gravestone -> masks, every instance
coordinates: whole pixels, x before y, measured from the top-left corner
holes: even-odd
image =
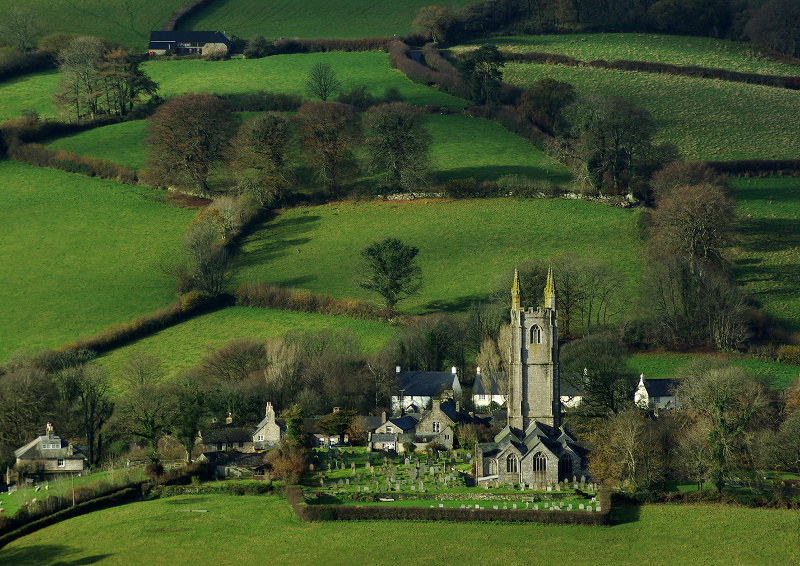
[[[411,461],[410,460],[407,456],[404,461],[404,465],[406,466],[410,466]]]
[[[601,507],[602,506],[598,505],[595,510],[597,511],[595,512],[601,512]]]
[[[410,491],[416,492],[416,485],[411,485],[410,489],[412,490]]]
[[[440,503],[439,506],[439,508],[443,508],[444,506],[444,504]]]
[[[583,503],[579,504],[579,510],[583,510],[585,509],[585,505]]]
[[[573,505],[571,504],[570,504],[567,506],[567,510],[571,511],[573,509]]]
[[[461,504],[460,507],[461,509],[465,509],[465,505],[463,504]]]
[[[539,506],[538,504],[534,504],[533,510],[537,511],[539,510]],[[526,509],[527,507],[527,502],[526,504]]]
[[[345,481],[346,485],[349,486],[350,484],[350,480],[348,477]]]
[[[512,506],[512,509],[517,509],[517,505],[515,502]]]
[[[494,510],[497,510],[498,508],[497,504],[496,506],[495,504],[493,507]]]

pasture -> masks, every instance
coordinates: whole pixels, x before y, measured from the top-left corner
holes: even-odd
[[[144,166],[147,156],[147,152],[144,145],[146,121],[140,120],[120,123],[93,129],[59,138],[47,144],[49,148],[53,149],[70,151],[80,155],[85,155],[108,160],[112,162],[138,170]]]
[[[612,527],[598,527],[469,523],[368,521],[343,524],[335,522],[304,523],[295,517],[287,502],[276,496],[199,495],[175,497],[125,505],[96,512],[53,525],[17,540],[0,550],[0,562],[20,566],[54,563],[121,565],[170,564],[196,564],[198,543],[202,540],[203,553],[214,557],[216,563],[229,566],[270,564],[301,565],[324,563],[334,566],[347,564],[380,565],[401,558],[408,565],[482,564],[487,565],[521,565],[531,563],[530,553],[519,550],[536,548],[536,563],[555,564],[567,561],[574,564],[605,566],[639,565],[645,555],[649,564],[671,566],[678,557],[691,556],[692,563],[710,566],[791,564],[795,560],[800,529],[796,511],[709,505],[651,505],[618,509],[619,524]],[[250,548],[246,553],[235,549]]]
[[[8,80],[0,83],[0,121],[21,116],[27,111],[36,111],[40,116],[55,118],[58,110],[53,106],[53,96],[58,88],[60,79],[58,70],[51,70],[29,74]]]
[[[159,359],[168,378],[197,364],[204,357],[233,339],[246,338],[264,339],[282,336],[290,332],[341,331],[353,334],[360,342],[364,351],[370,353],[377,351],[396,333],[396,328],[380,322],[356,320],[340,317],[247,307],[231,307],[199,316],[161,331],[104,355],[98,360],[107,370],[114,382],[121,367],[138,354],[145,354]]]
[[[351,297],[378,300],[353,284],[360,250],[374,241],[387,237],[396,237],[420,249],[418,260],[425,280],[420,293],[398,305],[401,310],[419,313],[433,310],[462,311],[475,300],[486,298],[500,276],[525,259],[554,257],[570,251],[579,256],[601,260],[620,269],[626,277],[626,296],[633,296],[641,271],[641,246],[637,231],[638,212],[584,201],[507,199],[429,200],[341,203],[283,210],[252,232],[244,241],[238,257],[241,265],[240,281],[255,280],[307,289],[337,298]]]
[[[388,54],[381,52],[331,52],[324,53],[278,55],[252,60],[237,59],[215,62],[199,60],[169,61],[164,60],[147,62],[142,69],[160,85],[160,94],[165,97],[191,92],[240,93],[262,90],[268,91],[305,94],[306,77],[313,64],[321,62],[329,63],[342,83],[344,91],[363,83],[374,96],[382,96],[387,87],[396,87],[410,105],[434,105],[457,109],[464,108],[466,101],[411,82],[399,71],[389,67]]]
[[[791,364],[761,360],[754,358],[719,353],[711,354],[652,353],[640,353],[632,355],[628,360],[628,366],[637,373],[644,373],[646,379],[652,379],[675,378],[687,366],[696,360],[707,359],[740,367],[753,374],[762,377],[765,382],[779,389],[784,388],[800,377],[800,367]]]
[[[582,61],[602,59],[609,61],[620,59],[654,62],[685,66],[694,66],[720,68],[740,72],[794,76],[800,74],[800,65],[773,59],[748,44],[710,38],[672,35],[625,33],[596,33],[591,34],[533,35],[507,36],[478,39],[453,47],[454,52],[469,50],[484,44],[493,44],[504,50],[521,53],[534,51],[567,55]]]
[[[737,280],[743,285],[744,290],[766,313],[779,320],[785,327],[794,332],[800,332],[800,213],[800,179],[786,177],[782,178],[744,178],[733,180],[734,195],[737,200],[737,208],[741,238],[731,255]]]
[[[706,79],[582,67],[563,67],[550,65],[507,63],[503,74],[504,80],[519,86],[524,86],[538,79],[549,77],[573,84],[580,95],[622,96],[651,112],[658,126],[657,141],[676,143],[684,158],[702,160],[791,159],[800,153],[800,142],[795,134],[800,127],[800,91]]]
[[[167,20],[172,11],[185,4],[185,0],[170,0],[154,3],[143,0],[27,0],[23,2],[15,0],[0,0],[0,17],[15,5],[22,5],[35,16],[42,28],[43,35],[60,32],[93,35],[109,39],[141,52],[145,51],[148,43],[150,31],[160,29],[161,24]]]
[[[366,2],[362,0],[279,0],[267,3],[256,0],[217,0],[187,19],[180,28],[197,30],[218,29],[243,38],[250,38],[256,35],[262,35],[269,38],[291,37],[310,38],[348,38],[404,35],[412,31],[411,23],[418,9],[430,5],[426,0],[398,0],[394,2]],[[448,3],[448,7],[460,7],[469,4],[469,0],[455,0]]]
[[[0,245],[0,295],[2,299],[3,323],[0,327],[0,361],[17,349],[35,350],[58,346],[70,340],[100,331],[106,325],[126,321],[166,305],[175,299],[174,284],[160,269],[175,260],[181,237],[195,211],[164,205],[163,195],[149,190],[57,171],[5,161],[0,163],[0,195],[3,201],[0,217],[4,232]]]

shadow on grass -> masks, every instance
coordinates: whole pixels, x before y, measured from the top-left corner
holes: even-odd
[[[507,175],[522,175],[530,178],[555,182],[568,182],[570,178],[569,173],[561,166],[556,163],[549,167],[523,166],[479,166],[448,169],[438,172],[439,181],[447,181],[453,179],[473,178],[479,181],[488,180],[496,180],[500,177]]]
[[[625,503],[619,503],[613,506],[611,514],[612,516],[612,525],[617,525],[621,524],[634,523],[640,521],[640,516],[641,504],[627,502]]]
[[[245,238],[238,254],[238,263],[240,267],[259,265],[291,253],[299,253],[300,246],[309,242],[311,238],[306,235],[322,217],[314,215],[286,219],[268,220],[257,225],[249,235]]]
[[[448,300],[437,300],[426,303],[423,307],[426,310],[434,311],[457,312],[462,312],[467,311],[472,304],[479,301],[485,301],[488,296],[468,295]]]
[[[18,566],[30,565],[49,564],[53,566],[76,566],[96,564],[113,555],[111,554],[99,554],[78,558],[69,558],[78,551],[67,546],[57,545],[34,545],[25,547],[8,550],[0,550],[0,563]]]

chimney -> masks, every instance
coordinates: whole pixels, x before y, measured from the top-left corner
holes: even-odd
[[[274,409],[270,401],[266,403],[265,417],[267,417],[270,421],[274,421],[275,419],[275,414]]]
[[[381,414],[381,423],[385,423],[387,420],[387,415],[385,411],[384,410]]]
[[[457,375],[457,367],[452,365],[451,372],[453,375]]]
[[[233,421],[232,417],[232,413],[229,412],[227,417],[225,421],[226,425],[231,425]]]
[[[396,365],[395,371],[399,374],[401,371],[401,367],[400,365]]]
[[[48,438],[48,439],[52,440],[54,437],[54,428],[52,424],[53,423],[48,422],[46,425],[46,434]]]
[[[460,413],[461,409],[460,402],[458,401],[456,401],[456,413]]]
[[[481,374],[481,369],[478,365],[478,367],[476,367],[476,374],[479,375]]]

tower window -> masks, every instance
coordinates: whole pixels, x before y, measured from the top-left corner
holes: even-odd
[[[537,325],[533,325],[530,330],[530,344],[541,344],[541,328]]]

